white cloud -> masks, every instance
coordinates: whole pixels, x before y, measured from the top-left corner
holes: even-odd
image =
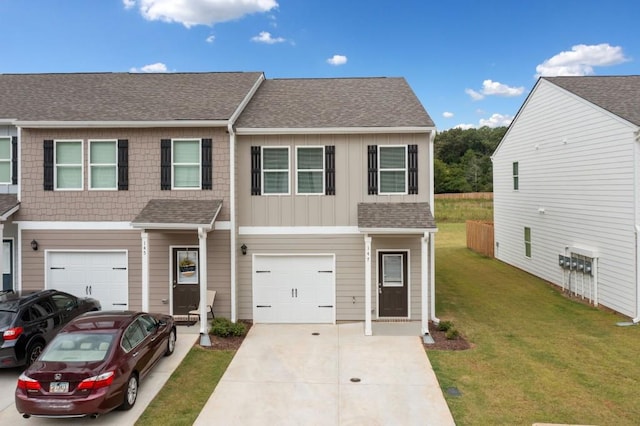
[[[286,41],[286,39],[281,37],[279,37],[273,38],[271,34],[269,32],[263,31],[261,32],[260,32],[258,36],[255,36],[251,38],[252,41],[261,43],[270,44],[280,43]]]
[[[211,25],[241,18],[246,15],[256,13],[265,13],[277,8],[278,4],[276,0],[182,0],[122,0],[125,8],[130,9],[137,6],[142,16],[146,19],[152,21],[158,20],[168,22],[175,22],[183,24],[187,28],[197,25]]]
[[[524,93],[524,87],[512,87],[505,84],[488,79],[483,81],[483,86],[480,92],[470,89],[465,89],[465,92],[474,100],[480,100],[487,96],[495,96],[510,97],[519,96]]]
[[[442,116],[445,118],[452,118],[454,115],[454,113],[446,111],[444,112],[443,112]]]
[[[535,77],[546,76],[581,76],[594,74],[594,67],[610,66],[622,63],[628,61],[623,52],[622,47],[618,46],[612,46],[606,43],[595,45],[585,45],[583,44],[572,46],[571,51],[563,51],[546,60],[541,64],[537,65]]]
[[[215,36],[213,35],[211,35],[207,37],[206,40],[207,43],[213,43],[215,40]]]
[[[161,63],[156,63],[152,64],[146,65],[140,68],[131,68],[130,71],[132,73],[165,73],[167,72],[167,68],[165,64]]]
[[[347,63],[348,60],[346,56],[342,55],[337,55],[337,54],[332,57],[328,59],[327,58],[327,63],[336,66],[342,65]]]
[[[509,126],[514,118],[509,115],[505,115],[497,113],[493,113],[490,118],[486,119],[480,119],[479,122],[480,127],[487,126],[493,128],[503,126]]]

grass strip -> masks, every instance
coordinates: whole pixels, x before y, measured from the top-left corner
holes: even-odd
[[[155,426],[159,425],[178,426],[189,426],[193,424],[233,358],[235,351],[224,351],[204,349],[196,345],[192,348],[161,390],[134,425],[139,426]]]

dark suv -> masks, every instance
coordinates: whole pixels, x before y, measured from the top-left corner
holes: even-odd
[[[99,301],[91,298],[79,298],[67,293],[55,290],[44,290],[30,293],[15,293],[11,291],[0,293],[0,368],[13,367],[31,364],[38,356],[44,347],[66,323],[83,313],[90,311],[97,311],[101,309]]]

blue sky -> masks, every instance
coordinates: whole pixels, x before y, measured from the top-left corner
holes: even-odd
[[[636,0],[493,0],[194,0],[0,0],[0,73],[264,71],[267,78],[402,76],[406,78],[435,122],[438,129],[507,125],[517,112],[539,75],[640,75],[640,2]]]

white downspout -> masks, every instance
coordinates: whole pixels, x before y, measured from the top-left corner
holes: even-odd
[[[430,267],[429,244],[430,234],[426,231],[421,239],[421,335],[424,336],[429,334],[429,330],[428,323],[429,319],[430,293],[429,277],[430,277],[428,268]]]
[[[429,312],[432,320],[435,324],[439,324],[440,320],[435,314],[435,234],[431,233],[429,240],[429,301],[430,305]],[[434,161],[434,144],[436,133],[435,128],[430,134],[429,145],[429,158],[431,167],[429,167],[429,187],[430,189],[429,204],[432,216],[435,218],[434,202],[435,204],[434,169],[433,165]]]

